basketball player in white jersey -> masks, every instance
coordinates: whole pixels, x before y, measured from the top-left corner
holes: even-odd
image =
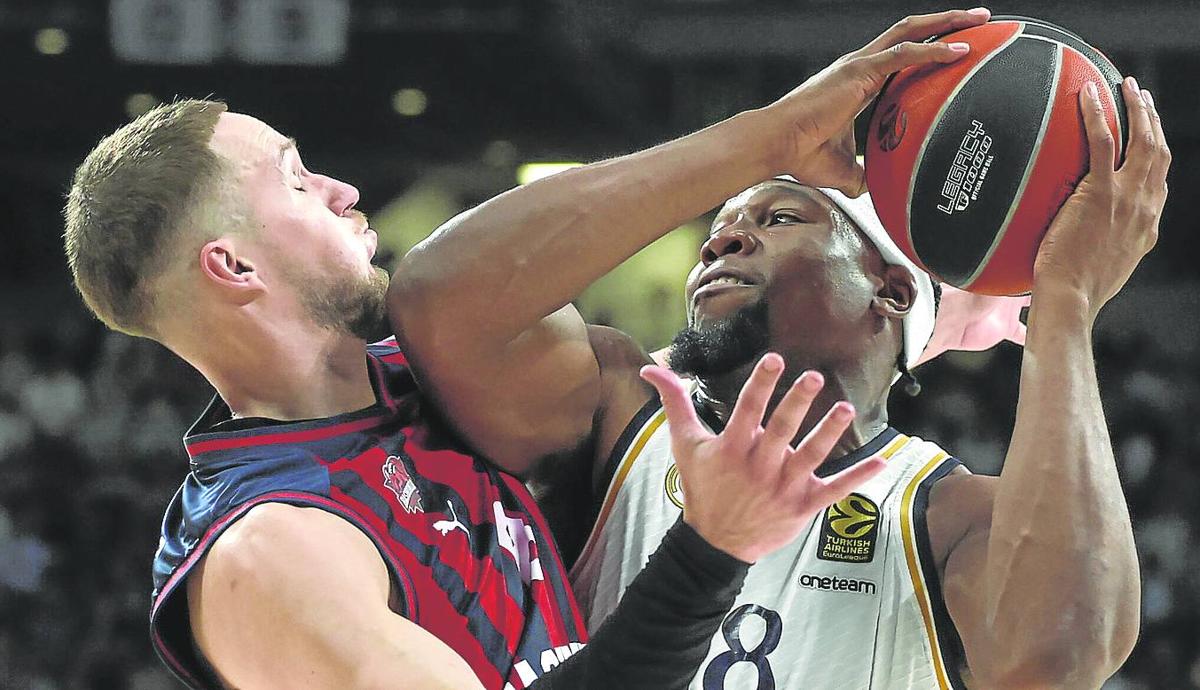
[[[918,358],[930,334],[931,285],[885,245],[864,207],[818,185],[859,194],[863,172],[853,161],[852,122],[902,56],[952,47],[907,43],[986,19],[986,11],[909,18],[772,104],[654,149],[567,172],[507,193],[451,221],[404,260],[392,282],[389,308],[422,381],[477,450],[549,487],[545,504],[568,553],[575,549],[573,525],[596,523],[575,569],[575,582],[596,626],[671,523],[718,511],[754,515],[755,506],[728,501],[718,489],[692,494],[675,482],[672,467],[728,455],[745,459],[727,482],[766,471],[756,448],[785,442],[731,414],[735,403],[810,430],[835,399],[853,402],[857,415],[823,469],[828,472],[883,454],[888,469],[814,521],[800,538],[769,558],[730,547],[727,553],[756,564],[691,686],[698,690],[729,688],[1096,688],[1122,664],[1137,637],[1139,588],[1137,558],[1099,398],[1090,335],[1098,310],[1119,290],[1156,238],[1170,157],[1152,99],[1130,80],[1124,86],[1130,121],[1129,151],[1119,171],[1094,88],[1079,95],[1090,141],[1091,171],[1060,212],[1038,254],[1015,429],[1001,477],[972,476],[939,447],[888,427],[886,401],[893,380]],[[624,333],[583,323],[569,300],[636,250],[727,198],[688,284],[689,327],[672,348],[672,361],[695,375],[693,388],[650,362],[648,355]],[[759,182],[785,172],[812,186],[781,180]]]

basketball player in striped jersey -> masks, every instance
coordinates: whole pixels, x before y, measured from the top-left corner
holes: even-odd
[[[727,456],[682,471],[691,487],[720,481],[737,501],[772,507],[759,516],[719,515],[674,525],[614,616],[589,638],[545,520],[520,480],[468,451],[429,409],[395,340],[366,344],[381,324],[388,275],[370,264],[376,245],[352,185],[306,170],[294,142],[260,121],[208,101],[182,101],[154,109],[99,143],[76,172],[66,208],[66,250],[77,288],[95,314],[116,330],[157,339],[202,371],[219,393],[184,438],[191,468],[167,511],[153,569],[152,640],[162,660],[191,688],[398,688],[464,690],[686,688],[745,576],[748,566],[730,553],[767,553],[792,540],[812,516],[882,469],[882,462],[864,463],[828,480],[813,475],[850,420],[835,414],[794,451],[777,448],[775,462],[790,484],[784,492],[775,478],[759,477],[730,486],[724,476],[739,457]],[[782,439],[798,430],[768,423]],[[762,422],[745,413],[751,429]]]
[[[690,686],[696,690],[784,688],[1096,688],[1125,660],[1137,636],[1139,588],[1136,552],[1097,391],[1090,337],[1097,311],[1119,290],[1156,238],[1170,156],[1151,97],[1130,80],[1123,86],[1131,123],[1130,148],[1120,170],[1094,87],[1079,93],[1090,142],[1091,171],[1058,214],[1038,254],[1016,423],[1001,476],[972,476],[946,450],[888,427],[886,402],[891,383],[919,358],[930,336],[931,284],[888,246],[865,202],[848,198],[862,190],[862,172],[853,159],[852,120],[883,83],[870,77],[843,79],[864,56],[853,52],[782,100],[645,152],[569,171],[506,193],[451,221],[407,257],[392,282],[390,306],[419,377],[475,447],[497,459],[547,457],[535,470],[546,511],[567,545],[581,523],[595,525],[573,573],[592,626],[602,621],[667,525],[720,513],[752,516],[757,509],[725,494],[721,485],[692,486],[674,475],[702,458],[745,457],[726,485],[773,472],[746,444],[771,436],[742,423],[734,403],[812,428],[818,419],[799,400],[821,409],[841,398],[859,412],[821,472],[837,471],[882,453],[888,469],[810,524],[803,535],[773,556],[728,550],[755,565]],[[585,324],[569,304],[587,285],[672,228],[725,201],[688,284],[689,329],[672,346],[672,363],[695,376],[692,387],[649,363],[649,356],[624,333]],[[923,38],[937,18],[911,18],[883,34],[876,46]],[[769,179],[784,172],[805,183]]]

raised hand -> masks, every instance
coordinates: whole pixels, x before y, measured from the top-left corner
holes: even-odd
[[[981,295],[964,291],[943,283],[941,287],[941,298],[933,333],[917,364],[922,364],[935,358],[948,350],[975,351],[986,350],[1006,340],[1024,346],[1027,329],[1020,319],[1022,309],[1030,305],[1029,296],[1013,297]]]
[[[656,366],[645,366],[640,374],[659,391],[670,425],[672,449],[681,480],[685,499],[683,519],[712,545],[743,561],[751,563],[794,540],[821,510],[842,498],[883,469],[884,461],[876,455],[826,479],[813,473],[826,458],[856,414],[850,403],[837,402],[796,447],[791,444],[824,382],[819,372],[807,371],[793,383],[764,426],[763,418],[785,364],[779,354],[769,353],[761,359],[744,386],[726,426],[720,434],[712,434],[700,423],[683,381],[670,370]]]
[[[977,8],[972,10],[958,10],[906,17],[862,48],[842,57],[766,109],[779,111],[784,122],[776,173],[790,173],[806,185],[837,188],[853,198],[865,191],[865,171],[855,158],[854,119],[878,93],[890,75],[906,67],[957,61],[970,51],[966,43],[920,42],[933,36],[985,23],[991,16],[987,9]]]
[[[1167,194],[1166,177],[1171,160],[1161,122],[1150,93],[1140,89],[1135,79],[1129,76],[1122,87],[1128,113],[1129,133],[1126,158],[1119,170],[1114,170],[1116,150],[1113,134],[1107,125],[1095,84],[1089,82],[1079,94],[1089,144],[1090,170],[1057,214],[1040,247],[1035,264],[1033,294],[1034,301],[1048,294],[1083,300],[1086,316],[1093,320],[1101,307],[1120,290],[1144,255],[1153,247],[1157,240],[1159,223]]]

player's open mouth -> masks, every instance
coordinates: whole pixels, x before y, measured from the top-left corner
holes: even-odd
[[[721,268],[707,272],[701,279],[699,286],[692,295],[693,302],[722,293],[757,287],[757,281],[742,271],[726,268]]]

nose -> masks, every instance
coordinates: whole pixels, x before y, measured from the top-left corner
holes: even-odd
[[[359,190],[352,185],[326,176],[320,176],[328,207],[337,215],[342,216],[355,207],[359,200],[360,196]]]
[[[728,226],[710,237],[702,244],[700,253],[702,262],[707,266],[722,257],[733,254],[748,255],[754,252],[760,246],[756,237],[752,234],[736,226]]]

